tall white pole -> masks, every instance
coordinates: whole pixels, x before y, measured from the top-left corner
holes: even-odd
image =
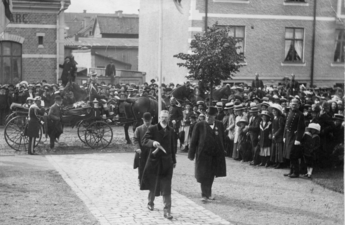
[[[162,109],[162,94],[161,90],[162,80],[162,41],[163,43],[162,36],[163,12],[163,2],[162,0],[158,0],[159,2],[159,28],[158,53],[158,93],[158,113],[159,111],[159,114]]]

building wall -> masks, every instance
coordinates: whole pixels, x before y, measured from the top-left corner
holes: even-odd
[[[103,55],[111,57],[121,61],[124,62],[131,64],[131,70],[137,71],[138,69],[138,48],[125,48],[113,47],[110,47],[106,48],[94,48],[93,51]]]
[[[10,23],[4,32],[11,34],[15,34],[25,39],[22,45],[22,80],[26,80],[29,82],[36,82],[44,79],[50,82],[56,82],[56,59],[57,49],[56,45],[57,35],[56,24],[57,18],[56,14],[50,13],[32,13],[30,12],[24,13],[14,12],[14,22]],[[43,46],[38,46],[38,36],[43,36]]]
[[[110,60],[104,57],[98,56],[93,56],[94,58],[95,65],[93,65],[97,68],[101,67],[106,68],[107,65],[110,64]],[[129,70],[131,69],[129,65],[123,64],[124,63],[114,62],[116,70]]]
[[[308,0],[306,4],[286,4],[284,0],[250,0],[245,3],[234,3],[229,0],[208,0],[208,25],[210,26],[217,22],[221,25],[232,25],[245,26],[245,65],[234,78],[234,80],[248,82],[252,80],[256,72],[260,74],[262,79],[268,82],[281,80],[285,76],[295,74],[297,79],[303,82],[310,83],[311,75],[313,16],[314,1]],[[168,76],[168,82],[182,83],[185,79],[187,72],[184,68],[178,68],[176,59],[171,56],[179,52],[186,52],[190,49],[188,42],[195,34],[204,31],[205,7],[205,0],[191,0],[182,2],[184,10],[184,15],[179,14],[172,3],[165,3],[163,25],[163,52],[162,61],[163,76]],[[323,1],[318,0],[317,11],[314,75],[314,84],[320,86],[331,85],[344,81],[344,64],[337,64],[333,63],[335,40],[335,29],[344,28],[344,23],[339,25],[336,21],[337,0]],[[141,1],[140,16],[139,59],[139,70],[147,72],[147,79],[157,78],[158,32],[158,9],[159,5],[157,0]],[[291,64],[284,63],[285,53],[285,27],[296,27],[304,28],[304,64]]]
[[[174,5],[173,1],[162,1],[163,5],[163,28],[162,35],[163,39],[162,50],[162,71],[163,83],[168,83],[172,82],[177,83],[181,83],[186,80],[187,70],[176,65],[180,61],[172,56],[181,52],[187,53],[189,46],[188,40],[190,36],[188,29],[192,21],[188,21],[190,5],[190,0],[183,0],[183,14],[179,13]],[[140,2],[139,29],[139,71],[146,72],[146,81],[153,79],[158,80],[158,59],[159,17],[159,0],[146,0]]]

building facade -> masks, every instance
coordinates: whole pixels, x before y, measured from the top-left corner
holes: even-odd
[[[61,72],[59,69],[58,64],[63,62],[64,56],[64,45],[63,45],[65,25],[64,24],[64,14],[63,10],[67,9],[70,4],[70,0],[65,0],[63,4],[58,0],[37,0],[33,1],[25,0],[13,0],[13,10],[14,22],[12,22],[0,30],[0,84],[11,83],[16,83],[22,80],[26,80],[29,82],[37,82],[44,79],[48,82],[55,83],[60,76]],[[5,19],[5,15],[0,15],[0,24],[4,24]]]
[[[219,26],[231,26],[230,34],[240,41],[241,51],[245,57],[244,65],[232,80],[224,82],[243,82],[250,83],[255,73],[259,73],[261,78],[266,83],[277,83],[285,76],[295,75],[297,80],[307,85],[332,86],[338,83],[344,83],[344,34],[345,24],[343,0],[215,0],[182,0],[184,14],[180,14],[174,7],[173,3],[168,1],[163,3],[162,60],[162,68],[163,82],[182,82],[186,81],[187,70],[176,65],[178,60],[172,57],[179,52],[190,53],[189,44],[196,33],[203,32],[206,26],[210,26],[217,22]],[[140,16],[139,55],[139,70],[147,72],[147,79],[158,78],[158,41],[159,1],[155,0],[141,1]]]

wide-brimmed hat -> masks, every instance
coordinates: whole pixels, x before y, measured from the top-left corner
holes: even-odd
[[[256,106],[254,106],[250,108],[249,113],[259,112],[259,108]]]
[[[344,121],[344,116],[340,114],[334,114],[333,120],[334,119],[335,120],[339,120]]]
[[[231,102],[229,102],[225,104],[225,107],[228,109],[233,109],[234,108],[234,104]]]
[[[272,104],[269,106],[273,109],[274,109],[278,110],[281,114],[283,110],[283,109],[279,104],[275,103],[273,104]]]
[[[282,97],[280,98],[280,102],[287,102],[288,100],[286,98]]]
[[[237,104],[239,105],[235,105],[234,108],[235,111],[244,110],[244,108],[242,104]]]
[[[261,116],[266,116],[270,118],[271,118],[271,116],[269,112],[270,111],[264,110],[261,112]]]
[[[248,125],[248,120],[247,122],[245,118],[241,118],[236,124],[238,126],[240,126],[241,123],[245,123],[243,124]]]
[[[265,101],[266,102],[263,102],[259,105],[263,106],[266,106],[267,108],[270,107],[270,103]]]
[[[319,124],[315,123],[310,123],[307,128],[309,129],[313,129],[319,132],[320,132],[321,128],[321,126]]]
[[[223,108],[223,102],[217,102],[216,105],[217,108]]]

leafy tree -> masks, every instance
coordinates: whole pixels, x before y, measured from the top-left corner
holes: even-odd
[[[235,73],[239,72],[239,68],[244,65],[239,64],[244,61],[244,56],[236,52],[241,47],[236,45],[237,42],[235,38],[229,36],[229,27],[219,26],[216,22],[212,27],[208,27],[206,32],[196,34],[191,42],[190,47],[193,53],[191,54],[180,53],[173,56],[184,61],[184,62],[176,64],[180,67],[186,67],[189,71],[189,75],[185,78],[202,81],[205,86],[211,87],[211,93],[213,85],[220,85],[222,80],[231,80]]]

